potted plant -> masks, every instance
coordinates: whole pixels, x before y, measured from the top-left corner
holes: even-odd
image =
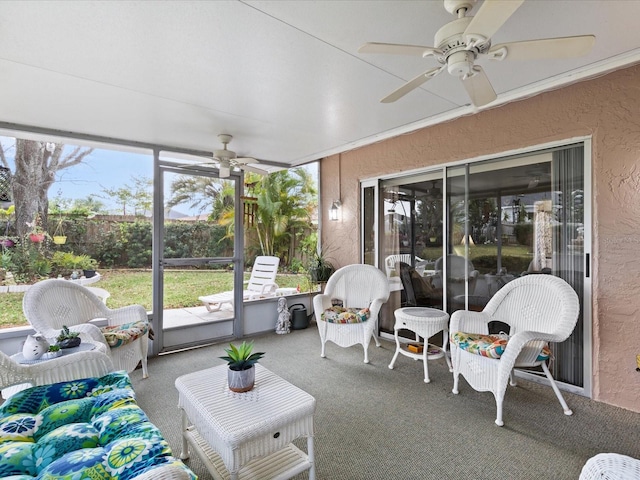
[[[37,214],[33,222],[27,222],[27,226],[31,227],[31,231],[28,234],[30,241],[34,243],[39,243],[43,242],[47,234],[44,230],[41,225],[41,218],[39,214]]]
[[[96,272],[97,264],[96,260],[87,255],[77,255],[76,258],[76,268],[81,269],[85,278],[91,278],[95,276]]]
[[[249,391],[254,387],[255,379],[255,365],[258,361],[266,353],[262,352],[252,353],[253,347],[253,342],[247,343],[244,340],[240,347],[230,344],[228,349],[224,349],[227,355],[220,358],[228,362],[228,386],[231,391],[240,393]]]
[[[71,332],[67,326],[63,325],[63,327],[60,333],[56,339],[56,344],[62,349],[71,348],[79,346],[81,342],[81,338],[79,336],[79,332],[72,331]]]

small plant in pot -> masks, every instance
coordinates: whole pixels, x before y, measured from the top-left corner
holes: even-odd
[[[62,349],[71,348],[79,346],[81,342],[81,338],[79,336],[79,332],[70,331],[68,327],[63,325],[62,329],[56,340],[56,345]]]
[[[232,344],[225,350],[227,356],[218,357],[228,362],[228,384],[231,391],[240,393],[249,391],[254,387],[255,379],[255,365],[259,359],[263,357],[265,353],[261,352],[252,353],[253,347],[253,342],[248,343],[244,342],[238,347]]]

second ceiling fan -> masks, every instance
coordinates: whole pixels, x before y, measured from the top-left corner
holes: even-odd
[[[465,16],[472,9],[477,0],[444,0],[445,9],[458,18],[442,26],[436,33],[434,41],[435,47],[400,44],[378,43],[366,43],[357,50],[361,53],[372,53],[410,55],[424,57],[433,56],[442,65],[423,72],[381,100],[384,103],[394,102],[445,70],[450,74],[460,79],[474,106],[483,106],[495,100],[497,96],[487,76],[481,66],[474,63],[480,55],[495,60],[523,60],[579,57],[589,52],[595,42],[595,35],[574,36],[505,43],[496,45],[491,45],[491,37],[515,12],[525,0],[485,0],[475,16]]]
[[[215,150],[213,152],[213,161],[218,164],[220,178],[228,178],[230,175],[232,167],[262,175],[268,175],[269,172],[253,165],[259,164],[259,160],[251,157],[237,157],[235,152],[227,149],[228,144],[232,141],[233,136],[228,134],[219,134],[218,138],[223,145],[223,149]]]

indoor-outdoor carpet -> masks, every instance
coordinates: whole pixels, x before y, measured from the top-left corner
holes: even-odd
[[[504,428],[495,426],[495,402],[492,394],[475,392],[461,376],[459,396],[451,394],[452,377],[443,359],[429,362],[431,383],[424,384],[422,362],[400,356],[393,370],[387,368],[396,346],[392,341],[381,340],[382,347],[369,346],[371,364],[364,364],[362,347],[342,348],[327,342],[327,358],[320,358],[320,339],[314,323],[309,328],[282,335],[271,333],[254,337],[256,351],[267,352],[260,364],[316,397],[315,432],[316,471],[318,480],[465,479],[577,479],[586,460],[599,452],[616,452],[640,458],[640,414],[593,401],[580,396],[564,393],[574,416],[565,416],[550,387],[519,379],[519,386],[508,388],[504,405]],[[177,456],[181,448],[181,423],[174,381],[179,375],[226,363],[219,358],[228,343],[216,345],[149,359],[149,378],[143,381],[140,369],[131,374],[139,404],[162,432]],[[212,479],[195,454],[186,463],[204,480]],[[301,449],[306,450],[306,442],[295,442]],[[295,479],[309,478],[306,471]]]

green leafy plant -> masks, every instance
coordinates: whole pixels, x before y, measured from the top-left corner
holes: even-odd
[[[250,369],[258,360],[264,356],[265,352],[260,352],[252,353],[253,347],[253,342],[247,343],[244,340],[240,347],[230,344],[228,349],[224,349],[228,356],[221,356],[220,358],[228,362],[229,369],[238,371]]]
[[[61,348],[70,348],[78,346],[82,342],[79,336],[79,332],[72,331],[71,332],[67,326],[63,325],[62,329],[56,340],[57,340],[56,344]]]
[[[60,350],[61,349],[59,345],[50,345],[48,351],[51,352],[56,352]]]

